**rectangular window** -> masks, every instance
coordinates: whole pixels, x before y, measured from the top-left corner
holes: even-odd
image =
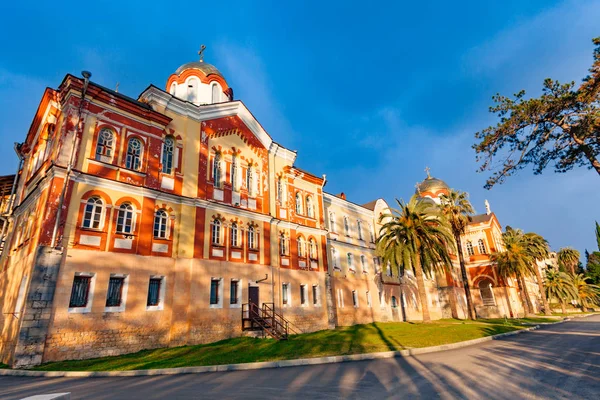
[[[220,279],[216,278],[212,278],[211,280],[210,297],[210,305],[218,305],[219,303],[219,299]]]
[[[316,306],[319,304],[319,300],[318,285],[313,285],[312,288],[313,301],[313,305]]]
[[[160,297],[162,278],[150,278],[149,285],[147,302],[147,306],[158,306],[160,302]]]
[[[352,294],[353,304],[356,309],[358,306],[358,296],[356,291],[352,291]]]
[[[282,286],[282,304],[284,305],[288,305],[289,301],[288,291],[289,289],[289,284],[285,283],[283,283]]]
[[[344,308],[344,302],[343,293],[342,289],[338,289],[338,305],[340,308]]]
[[[370,291],[367,291],[366,293],[367,305],[370,309],[372,306],[372,299]]]
[[[239,281],[234,279],[231,280],[230,291],[230,304],[234,304],[234,305],[239,303],[238,293]]]
[[[307,305],[307,290],[306,285],[300,285],[300,295],[301,305]]]
[[[111,277],[109,280],[108,293],[107,291],[106,307],[120,307],[122,304],[122,298],[124,282],[124,277]]]
[[[90,276],[75,276],[74,278],[71,296],[69,306],[71,308],[83,308],[87,307],[91,278]]]
[[[16,314],[20,313],[24,303],[26,291],[27,289],[27,280],[28,276],[26,274],[22,279],[19,290],[14,312]]]

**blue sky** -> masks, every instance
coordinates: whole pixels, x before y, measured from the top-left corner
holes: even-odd
[[[424,167],[453,187],[469,192],[477,212],[484,212],[483,200],[487,198],[503,226],[509,225],[544,235],[554,249],[566,246],[595,250],[594,219],[600,220],[600,178],[593,172],[581,168],[560,176],[549,170],[537,177],[528,169],[489,191],[482,189],[487,175],[476,173],[473,133],[496,121],[487,110],[496,91],[508,95],[523,89],[536,96],[545,77],[579,81],[592,63],[592,37],[600,36],[600,1],[353,2],[240,2],[179,2],[174,4],[143,2],[80,2],[61,1],[59,6],[51,2],[11,2],[1,7],[6,18],[0,28],[0,138],[0,174],[12,174],[18,165],[11,146],[16,141],[23,141],[45,86],[57,87],[66,73],[80,74],[83,69],[93,72],[92,80],[112,88],[120,81],[120,92],[135,97],[151,83],[163,88],[169,75],[182,63],[194,60],[200,43],[207,44],[206,61],[218,66],[236,92],[276,141],[299,152],[297,165],[316,174],[328,174],[327,190],[334,193],[345,192],[350,200],[362,204],[378,197],[407,199],[414,191],[415,183],[425,177]]]

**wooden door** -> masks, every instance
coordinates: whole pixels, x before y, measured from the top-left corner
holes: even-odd
[[[257,286],[250,286],[249,288],[248,301],[250,304],[251,313],[254,313],[253,312],[258,314],[259,306],[259,287]]]

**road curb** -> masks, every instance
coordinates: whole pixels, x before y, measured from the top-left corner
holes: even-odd
[[[517,331],[508,332],[476,339],[444,345],[395,351],[336,356],[288,360],[233,364],[157,369],[120,371],[41,371],[0,369],[0,376],[43,377],[125,377],[186,374],[194,374],[212,372],[220,372],[280,368],[309,365],[316,365],[347,362],[352,361],[362,361],[400,357],[404,357],[450,350],[458,349],[538,329],[541,326],[537,325]]]

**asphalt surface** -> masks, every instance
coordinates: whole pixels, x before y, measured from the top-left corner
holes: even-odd
[[[444,398],[497,399],[543,398],[600,399],[600,315],[575,319],[566,323],[543,327],[539,330],[460,349],[422,355],[413,357],[275,369],[167,376],[110,378],[50,378],[0,377],[0,399],[17,399],[43,393],[71,392],[72,399],[192,399],[211,398],[276,399],[299,398],[311,399],[356,398],[374,399],[387,398]]]

